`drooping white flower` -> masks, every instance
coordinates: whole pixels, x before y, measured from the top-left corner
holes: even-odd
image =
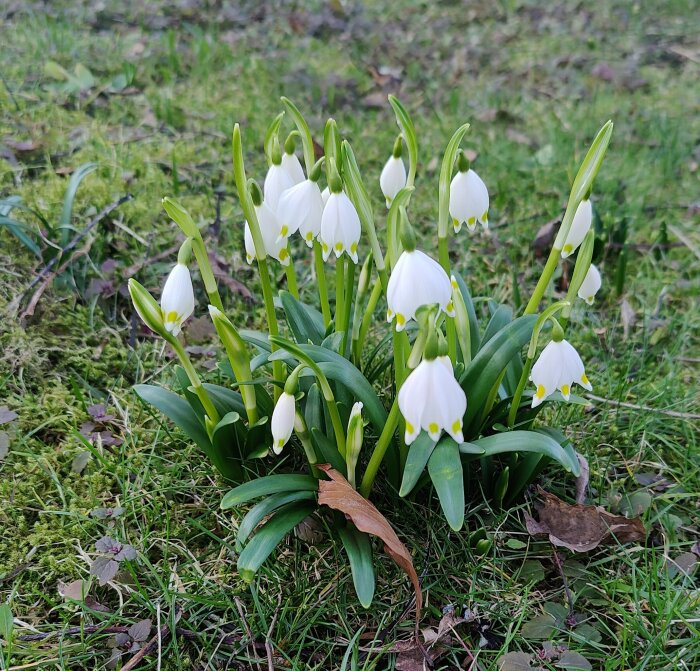
[[[449,211],[452,219],[455,232],[459,232],[463,223],[467,224],[468,229],[473,232],[476,228],[478,221],[484,229],[488,228],[489,195],[486,185],[473,169],[457,172],[450,185],[450,192]]]
[[[284,391],[280,396],[274,408],[271,420],[271,429],[273,441],[272,447],[275,454],[279,455],[291,436],[294,428],[296,412],[295,396]]]
[[[305,177],[303,169],[300,162],[295,153],[288,153],[285,151],[282,155],[281,162],[281,166],[289,175],[295,185],[304,181]]]
[[[280,226],[279,237],[288,237],[298,230],[309,248],[313,246],[313,241],[320,232],[324,205],[321,192],[317,182],[307,179],[284,192],[281,197],[278,205],[277,218]]]
[[[583,281],[578,291],[578,296],[591,306],[593,304],[595,296],[600,289],[602,284],[602,279],[600,273],[595,265],[591,264]]]
[[[533,408],[539,405],[556,390],[560,391],[565,400],[569,400],[572,386],[574,382],[591,392],[592,387],[585,373],[584,365],[579,355],[573,346],[563,338],[561,341],[551,341],[544,349],[532,369],[530,377],[536,388],[532,401]]]
[[[177,263],[170,272],[163,288],[160,305],[166,330],[176,336],[180,333],[184,321],[193,313],[195,304],[193,287],[189,270],[183,263]]]
[[[274,213],[277,211],[279,200],[283,192],[295,185],[295,183],[289,172],[280,164],[273,164],[269,168],[264,181],[264,200]]]
[[[407,178],[406,168],[400,156],[398,157],[392,155],[385,164],[380,175],[380,187],[386,200],[387,208],[391,203],[400,190],[406,186]]]
[[[324,262],[333,250],[337,259],[344,252],[348,254],[354,263],[358,263],[358,246],[361,233],[361,224],[356,209],[346,194],[342,192],[331,193],[322,213],[320,237]]]
[[[467,405],[466,395],[454,376],[452,366],[447,366],[440,357],[433,359],[424,359],[406,379],[399,391],[398,400],[399,408],[406,422],[405,443],[410,446],[422,429],[426,430],[432,440],[437,441],[444,429],[458,444],[463,442],[462,424]]]
[[[579,246],[592,226],[592,205],[590,199],[584,199],[578,206],[561,252],[561,257],[566,258],[572,254]]]
[[[396,331],[402,331],[409,320],[414,319],[417,309],[424,305],[438,304],[442,310],[453,317],[452,288],[450,279],[440,264],[424,253],[418,250],[409,251],[405,250],[400,256],[390,276],[387,291],[387,321],[391,322],[396,317]]]
[[[283,266],[287,266],[290,262],[289,252],[287,246],[287,237],[280,238],[279,235],[280,226],[278,222],[277,217],[264,200],[261,205],[255,206],[255,210],[262,236],[265,249],[267,255],[279,261]],[[247,220],[244,229],[244,241],[247,261],[250,265],[256,257],[256,253],[252,234]]]

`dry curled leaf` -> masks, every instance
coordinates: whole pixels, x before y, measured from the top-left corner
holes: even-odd
[[[340,473],[327,464],[317,466],[330,477],[330,481],[320,480],[319,485],[318,503],[343,513],[350,518],[358,530],[375,536],[383,540],[385,550],[392,558],[408,575],[413,585],[416,596],[416,622],[418,622],[422,605],[422,595],[418,577],[412,562],[412,557],[389,523],[373,504],[358,493]]]
[[[547,535],[553,545],[564,547],[576,552],[590,551],[603,543],[616,540],[621,543],[645,540],[646,536],[644,526],[639,518],[630,519],[612,514],[600,507],[580,504],[570,505],[538,486],[538,493],[544,502],[536,505],[539,521],[525,513],[526,526],[531,535]]]

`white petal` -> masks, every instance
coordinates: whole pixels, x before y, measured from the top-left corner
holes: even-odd
[[[295,185],[294,181],[287,171],[280,165],[272,165],[269,168],[264,183],[264,200],[273,211],[276,211],[282,193]]]
[[[406,444],[410,444],[420,431],[421,425],[421,420],[425,404],[426,389],[428,384],[429,368],[425,365],[427,361],[422,361],[408,376],[399,390],[398,399],[399,409],[406,422]]]
[[[248,222],[246,221],[244,225],[244,243],[246,255],[247,262],[251,265],[256,256],[256,252],[252,235]]]
[[[322,196],[324,207],[326,204],[330,196],[330,191],[329,187],[325,187],[323,191],[322,192]]]
[[[189,270],[185,264],[177,263],[170,272],[163,288],[160,305],[163,315],[166,330],[178,336],[182,323],[193,313],[195,304],[193,287]]]
[[[279,226],[278,237],[289,237],[298,230],[310,246],[320,230],[320,225],[323,208],[323,204],[319,187],[316,183],[310,180],[305,180],[284,192],[280,198],[276,214]],[[311,233],[311,237],[307,240],[306,233]]]
[[[281,166],[289,175],[295,185],[300,183],[305,180],[304,172],[300,162],[295,153],[289,155],[285,152],[282,156],[281,162]]]
[[[380,187],[388,205],[389,205],[401,189],[406,186],[407,176],[405,167],[401,158],[392,155],[383,167],[380,177]]]
[[[566,258],[572,254],[578,247],[581,243],[591,227],[592,223],[592,205],[590,200],[583,200],[579,205],[574,216],[571,227],[568,234],[562,249],[561,257]]]
[[[271,430],[273,441],[273,450],[276,454],[280,454],[284,446],[288,441],[292,434],[294,427],[296,411],[295,400],[293,395],[283,392],[277,402],[275,406],[271,420]]]
[[[562,340],[562,350],[564,354],[564,363],[563,367],[566,371],[566,380],[563,381],[571,385],[575,382],[589,391],[592,391],[592,386],[585,373],[585,368],[580,356],[574,347],[568,341]]]
[[[532,408],[537,407],[550,395],[557,389],[561,372],[560,368],[561,362],[560,344],[550,340],[550,343],[545,347],[532,369],[530,377],[535,386],[535,393],[532,400]]]
[[[602,284],[602,280],[601,275],[595,265],[591,264],[583,281],[578,291],[578,296],[584,300],[590,305],[593,304],[595,296],[600,289]]]

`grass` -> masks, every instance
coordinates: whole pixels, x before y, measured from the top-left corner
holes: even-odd
[[[218,511],[222,487],[195,447],[138,402],[130,386],[143,380],[172,381],[172,364],[157,342],[135,341],[123,288],[130,269],[177,243],[179,234],[158,207],[162,195],[176,195],[200,221],[213,222],[218,199],[222,210],[216,246],[228,273],[259,298],[252,302],[233,284],[224,299],[239,324],[257,326],[265,319],[258,286],[242,255],[241,214],[233,194],[229,140],[234,121],[242,122],[249,171],[263,176],[262,137],[283,93],[295,101],[320,137],[323,119],[332,114],[351,143],[380,212],[377,177],[397,132],[385,93],[396,92],[411,112],[419,132],[420,171],[411,217],[426,240],[434,234],[438,159],[451,131],[466,120],[473,124],[465,144],[478,154],[475,166],[492,192],[491,234],[452,239],[452,253],[475,293],[511,299],[514,273],[526,296],[542,263],[532,255],[531,242],[540,225],[560,215],[574,169],[597,129],[609,117],[616,122],[614,138],[593,195],[605,236],[625,223],[631,247],[622,298],[614,292],[615,249],[606,252],[602,299],[575,320],[576,335],[597,395],[607,400],[590,412],[567,406],[558,419],[591,463],[591,500],[611,508],[640,487],[634,476],[659,471],[669,483],[643,514],[651,538],[647,544],[604,548],[564,560],[577,611],[592,628],[580,641],[565,631],[553,639],[582,653],[596,669],[654,671],[700,667],[698,579],[669,571],[669,562],[697,542],[700,482],[697,419],[664,413],[699,413],[697,174],[698,116],[693,114],[698,68],[697,20],[691,2],[671,1],[650,6],[608,0],[594,7],[566,2],[548,9],[523,1],[459,4],[406,1],[360,5],[244,3],[233,9],[204,10],[185,2],[158,8],[131,2],[96,10],[88,3],[25,3],[0,12],[6,39],[0,49],[0,142],[10,149],[0,162],[0,196],[18,195],[52,222],[59,221],[68,170],[94,160],[100,166],[79,186],[71,223],[77,228],[126,191],[135,197],[95,230],[88,256],[43,295],[34,317],[22,324],[10,304],[37,272],[36,259],[0,228],[0,403],[16,411],[9,454],[0,464],[0,594],[15,616],[15,639],[0,650],[0,668],[98,669],[107,663],[111,634],[64,634],[68,627],[131,625],[143,619],[196,632],[196,638],[165,639],[160,660],[148,656],[142,668],[266,668],[265,640],[272,644],[276,668],[339,669],[352,639],[347,668],[400,668],[396,655],[363,656],[372,634],[386,627],[385,646],[409,635],[411,618],[400,619],[410,590],[388,561],[380,568],[376,600],[368,612],[357,605],[347,565],[336,547],[291,539],[249,589],[236,575],[233,539],[239,517]],[[522,520],[527,501],[507,511],[490,511],[473,491],[464,533],[450,532],[434,499],[382,505],[412,552],[427,595],[422,625],[436,624],[447,605],[475,612],[477,620],[456,630],[485,670],[507,651],[538,652],[543,643],[522,637],[522,625],[566,596],[548,544],[528,538]],[[61,597],[57,585],[88,577],[86,555],[104,533],[131,542],[140,553],[110,588],[92,585],[90,593],[109,613]],[[78,431],[92,402],[106,402],[123,444],[98,451],[80,475],[70,468],[75,456],[86,449]],[[44,71],[48,59],[71,71],[78,63],[89,67],[97,83],[79,95],[66,93]],[[172,254],[137,270],[138,280],[155,289],[172,261]],[[436,669],[470,668],[463,646],[453,637]],[[470,550],[469,533],[483,526],[495,541],[485,557]],[[134,84],[120,93],[100,93],[127,65],[135,66]],[[543,487],[570,496],[574,485],[553,470],[544,474]],[[126,510],[113,521],[96,519],[90,511],[117,504]],[[672,246],[658,256],[650,251],[664,225]],[[90,296],[90,279],[111,277],[110,289]],[[626,336],[621,308],[623,298],[637,317]],[[54,633],[42,643],[18,639],[36,632]],[[311,269],[301,264],[302,287]]]

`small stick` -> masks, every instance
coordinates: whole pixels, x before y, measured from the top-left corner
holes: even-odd
[[[574,602],[573,595],[570,589],[568,581],[564,573],[560,558],[556,548],[553,547],[553,559],[562,579],[565,592],[569,606],[569,611],[568,618],[573,618],[574,614]]]
[[[268,662],[268,671],[274,671],[273,647],[271,638],[278,616],[281,604],[282,597],[280,592],[278,596],[278,603],[267,633],[265,644]]]
[[[601,397],[589,393],[585,396],[592,400],[596,401],[617,407],[622,407],[635,410],[640,410],[657,413],[682,419],[700,419],[700,414],[683,412],[671,410],[666,410],[645,405],[639,405],[621,401],[618,401]]]

